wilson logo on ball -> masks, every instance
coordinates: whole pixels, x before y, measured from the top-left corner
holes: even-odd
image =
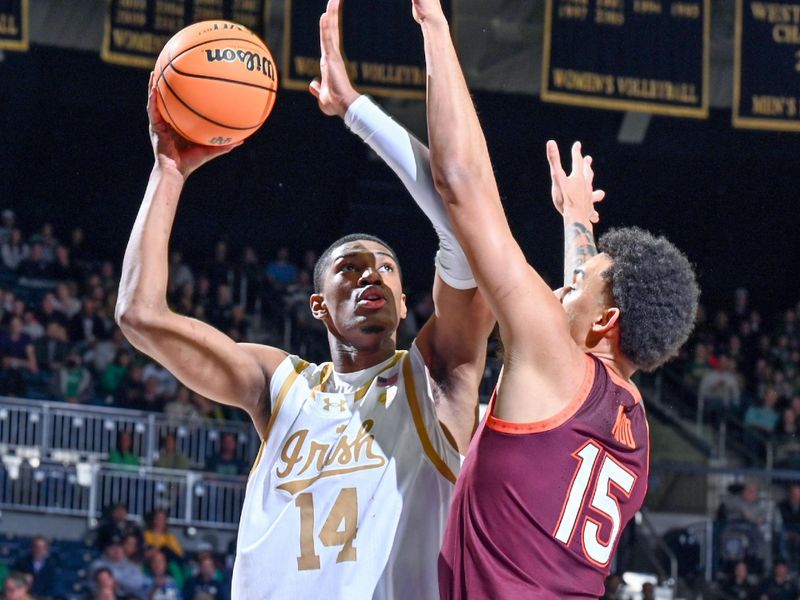
[[[269,58],[250,51],[238,50],[228,48],[224,49],[205,50],[207,61],[211,63],[220,61],[229,62],[242,62],[248,71],[256,71],[261,72],[270,79],[274,79],[274,70],[272,62]]]

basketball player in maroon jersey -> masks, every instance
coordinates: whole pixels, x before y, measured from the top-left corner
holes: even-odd
[[[603,583],[621,532],[645,500],[648,472],[649,435],[641,396],[629,379],[636,370],[653,370],[675,354],[691,332],[699,292],[691,264],[669,241],[636,228],[611,230],[595,244],[592,227],[598,218],[594,205],[604,194],[592,189],[591,157],[583,157],[578,142],[572,148],[572,174],[563,172],[556,142],[548,142],[547,153],[551,168],[553,201],[564,218],[566,241],[566,282],[554,295],[536,271],[529,266],[506,221],[481,128],[465,83],[439,0],[412,0],[415,17],[423,29],[427,65],[429,138],[434,179],[481,290],[497,318],[505,350],[505,366],[487,416],[471,444],[457,484],[439,562],[440,592],[443,598],[596,598],[603,593]]]

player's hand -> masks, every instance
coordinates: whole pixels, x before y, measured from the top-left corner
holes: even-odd
[[[318,100],[319,106],[323,113],[330,116],[338,115],[343,118],[349,106],[359,97],[359,93],[352,86],[341,51],[340,40],[340,0],[329,0],[325,11],[320,19],[320,35],[321,57],[320,62],[321,80],[316,79],[309,84],[309,91]]]
[[[177,133],[163,118],[156,105],[156,90],[154,74],[151,72],[150,76],[147,108],[149,120],[149,131],[156,161],[160,166],[167,166],[175,168],[186,178],[195,170],[212,159],[229,152],[243,143],[242,141],[224,146],[207,146],[188,141]]]
[[[427,21],[437,21],[446,22],[446,18],[443,12],[440,0],[412,0],[412,13],[415,20],[421,25]]]
[[[594,204],[603,200],[606,193],[602,190],[593,190],[593,181],[594,175],[591,156],[582,156],[580,142],[575,142],[572,147],[572,170],[568,177],[562,166],[559,149],[555,141],[549,140],[546,145],[552,185],[551,190],[554,205],[558,212],[563,215],[568,212],[571,218],[585,219],[592,223],[598,223],[600,214],[596,211]]]

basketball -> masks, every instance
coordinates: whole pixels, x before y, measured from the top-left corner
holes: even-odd
[[[176,33],[163,48],[156,62],[157,104],[162,117],[184,138],[203,145],[225,145],[239,141],[251,135],[262,125],[273,109],[277,90],[277,72],[271,52],[259,37],[243,26],[227,21],[204,21],[189,26]]]

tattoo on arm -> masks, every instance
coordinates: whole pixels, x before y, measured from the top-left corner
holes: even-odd
[[[565,252],[564,275],[564,285],[570,285],[572,282],[574,270],[578,268],[589,259],[598,253],[595,242],[592,230],[579,222],[575,222],[565,226]]]

